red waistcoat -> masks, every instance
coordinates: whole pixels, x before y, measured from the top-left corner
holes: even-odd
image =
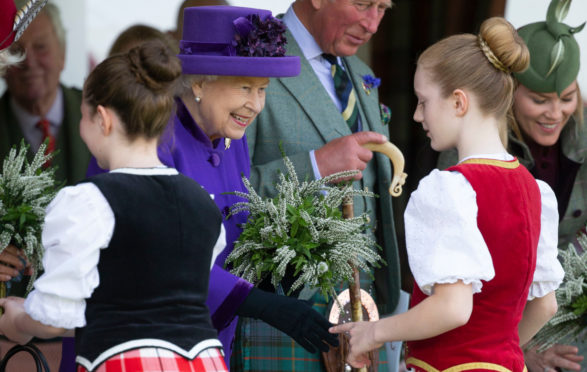
[[[478,210],[477,223],[491,255],[496,276],[490,282],[484,282],[481,293],[474,294],[472,315],[466,325],[429,339],[407,343],[407,365],[418,371],[442,371],[449,368],[453,371],[505,371],[521,372],[525,370],[523,353],[519,345],[518,326],[522,316],[535,269],[537,246],[540,232],[541,196],[537,183],[528,171],[516,161],[501,161],[486,159],[471,159],[447,170],[460,172],[469,182],[475,191]],[[412,307],[422,301],[426,297],[416,285],[412,297]]]

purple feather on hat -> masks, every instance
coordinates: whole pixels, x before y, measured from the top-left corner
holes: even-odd
[[[237,34],[233,43],[237,51],[237,55],[242,56],[273,57],[281,57],[285,56],[286,48],[285,27],[281,21],[271,16],[267,16],[265,20],[261,20],[261,17],[257,14],[251,14],[245,17],[239,17],[234,22]]]

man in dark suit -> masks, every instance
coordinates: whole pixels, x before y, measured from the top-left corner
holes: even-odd
[[[37,0],[17,8],[11,0],[0,0],[0,76],[9,66],[7,81],[9,90],[0,100],[0,161],[4,159],[12,146],[19,143],[23,137],[35,150],[40,145],[42,138],[32,135],[18,119],[24,117],[24,122],[31,122],[32,118],[47,115],[50,119],[53,114],[47,114],[55,104],[56,90],[63,89],[58,102],[63,118],[54,132],[59,135],[57,146],[63,154],[54,160],[62,169],[59,173],[60,179],[74,182],[83,178],[89,157],[89,153],[79,138],[78,127],[80,116],[81,91],[59,87],[58,79],[63,67],[65,43],[57,41],[55,29],[63,29],[57,16],[58,26],[53,26],[45,13],[39,15],[40,20],[29,23],[45,4],[47,0]],[[8,281],[13,277],[17,276],[18,270],[23,270],[25,275],[30,275],[29,269],[25,269],[18,248],[9,245],[0,255],[0,281]],[[58,370],[61,353],[59,340],[37,343],[45,356],[52,370]],[[10,295],[24,296],[25,280],[18,283],[12,283]],[[12,360],[10,365],[17,369],[26,370],[31,360]],[[15,344],[0,338],[0,357]],[[70,156],[78,157],[75,161],[65,161]],[[17,105],[20,115],[14,112],[13,105]],[[80,149],[74,156],[70,149]],[[20,18],[16,17],[16,9],[20,9]],[[53,7],[48,13],[54,14],[57,10]],[[83,167],[69,166],[84,163]],[[76,139],[83,147],[76,145]],[[28,24],[29,28],[23,33]],[[69,171],[74,168],[77,172]]]
[[[0,159],[4,158],[12,146],[18,145],[23,137],[31,148],[35,152],[46,137],[58,152],[52,163],[57,169],[57,179],[72,184],[84,179],[90,155],[79,134],[81,90],[73,88],[68,88],[60,84],[60,77],[65,61],[65,34],[57,7],[49,2],[31,23],[16,43],[11,47],[24,50],[25,58],[21,63],[8,69],[6,75],[7,91],[0,100]]]
[[[0,77],[3,77],[6,69],[22,61],[24,57],[21,50],[11,48],[12,44],[19,39],[31,20],[35,17],[45,4],[47,0],[37,0],[29,4],[25,7],[18,9],[12,0],[0,0]],[[0,281],[8,281],[13,277],[18,275],[17,269],[21,270],[25,269],[23,263],[19,258],[18,252],[14,246],[8,246],[0,255]],[[3,156],[0,161],[5,157]]]
[[[286,173],[279,144],[293,163],[300,179],[323,177],[339,171],[354,169],[362,171],[360,178],[355,181],[355,188],[366,188],[379,194],[379,198],[354,198],[355,216],[364,212],[369,214],[372,227],[368,233],[373,235],[382,249],[387,266],[376,273],[376,281],[362,280],[362,286],[376,297],[379,308],[384,314],[393,312],[397,304],[400,291],[399,264],[391,200],[388,190],[392,172],[389,160],[384,156],[365,149],[362,145],[369,142],[383,143],[389,130],[382,122],[377,88],[370,84],[373,72],[355,56],[358,48],[369,40],[376,31],[385,11],[392,7],[391,0],[296,0],[282,18],[287,28],[287,54],[301,56],[301,73],[297,77],[285,79],[272,79],[266,93],[266,108],[246,131],[252,163],[251,183],[262,196],[276,195],[275,183],[278,179],[278,169]],[[319,355],[307,353],[290,339],[253,320],[243,319],[237,349],[243,345],[250,345],[243,350],[244,370],[264,370],[281,371],[292,370],[324,371]],[[333,67],[336,63],[353,85],[354,91],[347,97],[341,97],[337,92],[337,83]],[[324,314],[328,306],[315,295],[312,299],[316,310]],[[357,108],[356,115],[344,116],[351,110],[349,102]]]

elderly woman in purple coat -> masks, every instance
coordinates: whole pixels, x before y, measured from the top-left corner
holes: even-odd
[[[241,232],[239,225],[246,223],[247,213],[230,214],[230,207],[243,199],[226,192],[240,191],[246,192],[241,176],[249,176],[250,163],[245,131],[247,127],[265,107],[265,90],[271,77],[287,77],[299,75],[300,58],[285,55],[285,27],[266,10],[226,6],[185,8],[184,25],[179,57],[182,62],[183,74],[178,92],[176,113],[158,149],[160,160],[167,165],[194,179],[208,191],[225,217],[224,224],[227,242],[226,247],[216,257],[211,270],[207,303],[210,310],[212,324],[217,329],[224,348],[226,365],[230,360],[232,342],[237,325],[237,315],[260,319],[287,334],[311,352],[326,351],[329,344],[338,345],[337,339],[326,331],[331,324],[306,303],[291,297],[281,296],[261,290],[224,269],[224,262]],[[91,165],[88,174],[98,173],[98,169]]]

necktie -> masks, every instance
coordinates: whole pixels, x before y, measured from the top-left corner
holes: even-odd
[[[43,135],[43,141],[48,139],[47,146],[46,151],[45,149],[45,154],[49,154],[55,151],[56,143],[56,139],[52,134],[50,130],[50,122],[46,119],[41,119],[36,125],[41,131]],[[45,164],[45,166],[48,166],[52,163],[48,160]]]
[[[337,58],[330,54],[323,54],[323,56],[331,65],[331,74],[333,78],[336,93],[342,105],[342,114],[343,118],[347,123],[352,132],[356,132],[358,127],[358,108],[356,102],[356,93],[348,75],[338,63]]]

